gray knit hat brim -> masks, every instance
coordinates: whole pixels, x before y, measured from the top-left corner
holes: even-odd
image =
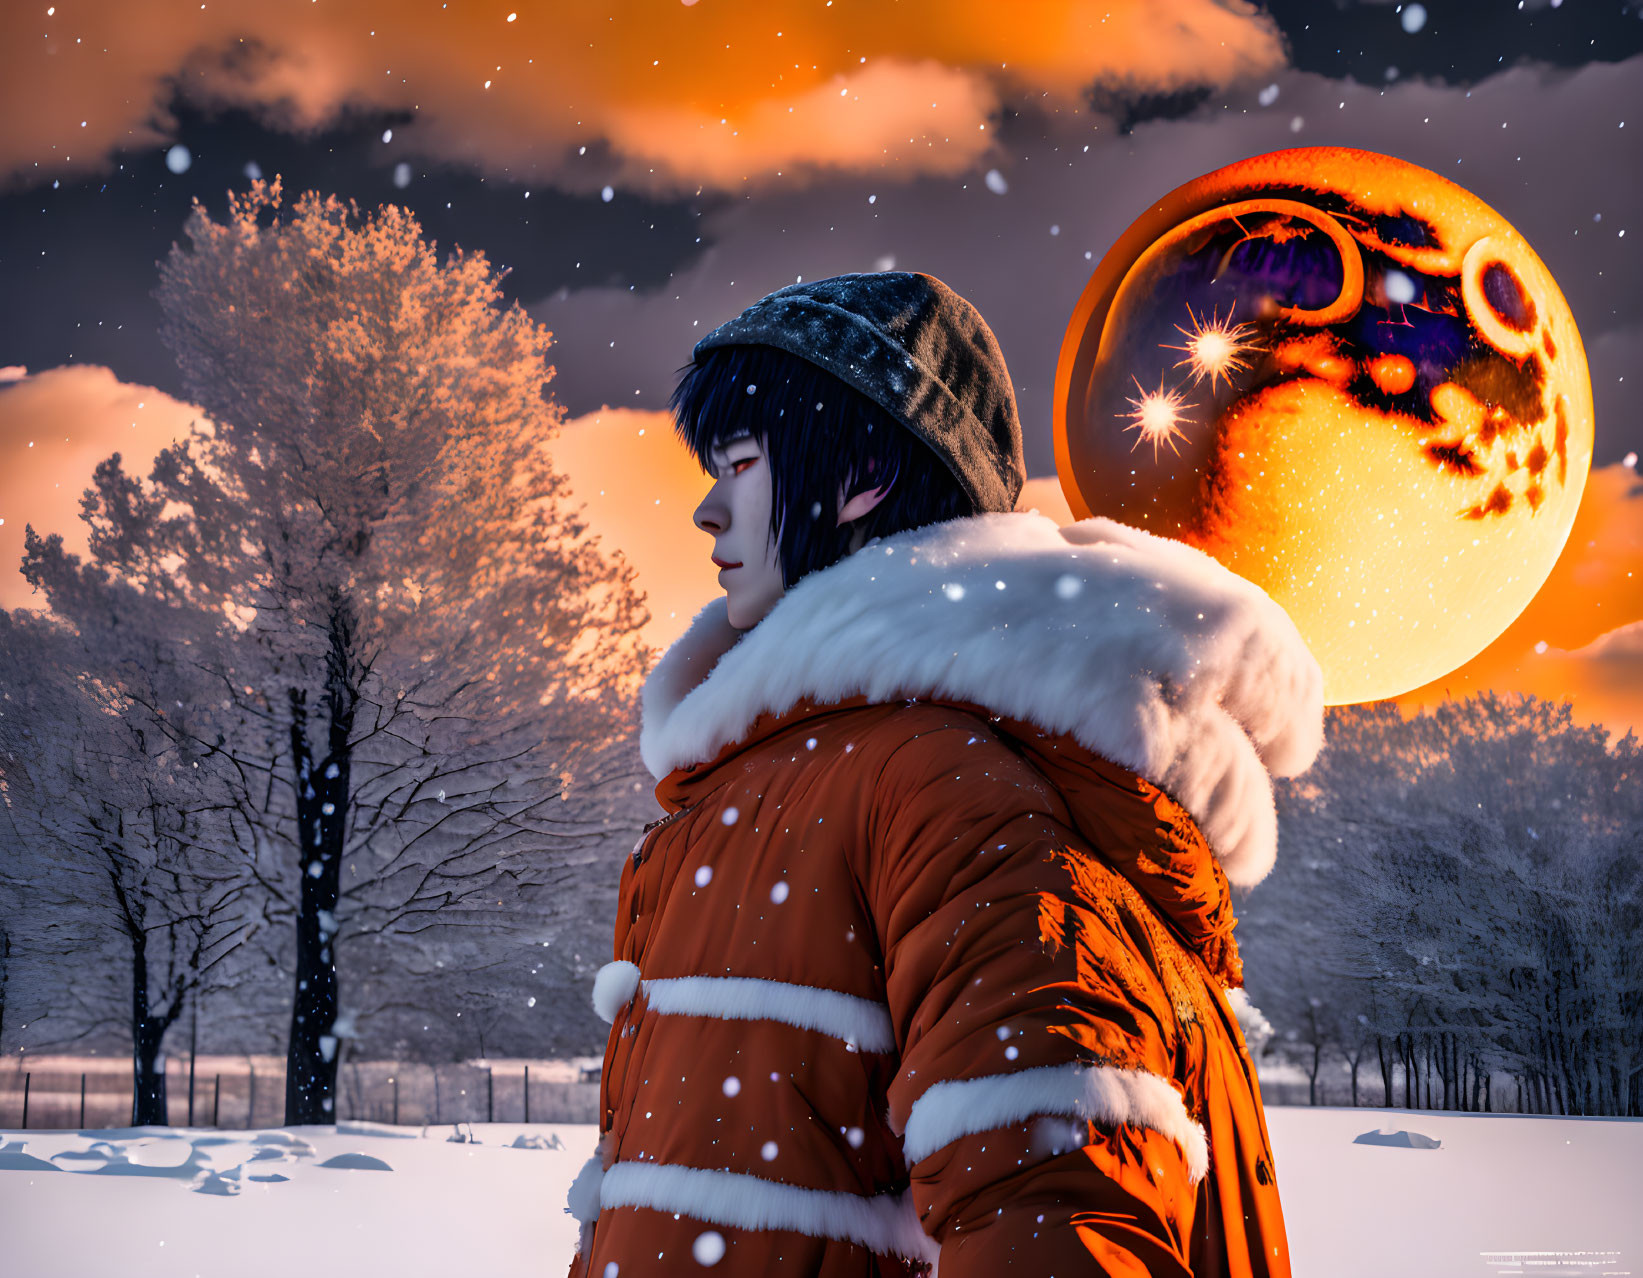
[[[1026,476],[1022,439],[1013,387],[997,340],[975,308],[941,281],[923,273],[877,272],[842,275],[776,290],[702,338],[693,349],[697,360],[714,348],[733,345],[764,345],[779,348],[821,367],[886,409],[941,457],[980,511],[1012,511]]]

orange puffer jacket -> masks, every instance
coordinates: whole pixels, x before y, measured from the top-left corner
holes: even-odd
[[[886,539],[801,582],[750,632],[729,629],[721,600],[704,611],[646,681],[642,747],[666,812],[624,865],[613,961],[596,978],[594,1002],[613,1025],[603,1069],[601,1149],[571,1188],[571,1210],[585,1223],[572,1275],[610,1278],[696,1271],[809,1275],[970,1274],[1287,1275],[1282,1215],[1255,1074],[1225,990],[1242,983],[1227,881],[1254,882],[1271,866],[1276,840],[1269,772],[1304,769],[1321,743],[1321,675],[1288,619],[1263,593],[1189,548],[1099,519],[1061,528],[1033,514],[964,519]]]

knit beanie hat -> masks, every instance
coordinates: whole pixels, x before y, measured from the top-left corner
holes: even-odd
[[[765,345],[781,349],[823,368],[886,409],[942,459],[981,512],[1011,511],[1026,477],[1022,438],[1013,386],[995,336],[973,306],[937,278],[923,273],[876,272],[847,274],[778,289],[703,337],[693,349],[698,362],[708,350],[727,345]]]

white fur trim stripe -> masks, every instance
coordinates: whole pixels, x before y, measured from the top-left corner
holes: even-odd
[[[592,995],[592,1003],[598,1015],[608,1023],[612,1023],[621,1008],[631,1000],[640,982],[640,970],[633,962],[618,959],[601,967],[595,977]]]
[[[993,1129],[1019,1124],[1036,1115],[1073,1115],[1102,1127],[1128,1126],[1150,1128],[1174,1140],[1187,1161],[1190,1181],[1195,1184],[1208,1172],[1208,1142],[1202,1127],[1188,1116],[1180,1094],[1168,1080],[1144,1070],[1071,1064],[1036,1068],[968,1080],[942,1082],[931,1087],[913,1104],[904,1133],[904,1154],[910,1166],[957,1139]]]
[[[877,1254],[933,1263],[938,1257],[938,1244],[921,1229],[904,1193],[868,1196],[789,1185],[746,1174],[646,1162],[618,1162],[605,1173],[601,1188],[600,1208],[634,1207],[684,1215],[709,1223],[750,1230],[786,1230],[815,1237],[854,1242]]]
[[[868,1052],[888,1052],[896,1046],[888,1007],[874,1001],[829,989],[756,978],[694,976],[643,981],[643,988],[649,1010],[662,1014],[741,1020],[771,1020],[833,1036]]]
[[[1322,672],[1287,613],[1258,587],[1189,546],[1098,517],[1061,528],[1038,514],[997,513],[953,520],[885,538],[798,582],[746,633],[729,626],[722,596],[705,607],[652,671],[644,686],[641,753],[655,776],[712,758],[724,745],[741,739],[759,714],[785,712],[802,698],[830,704],[858,694],[884,704],[909,696],[965,701],[1064,734],[1164,789],[1195,818],[1233,885],[1252,886],[1268,872],[1275,857],[1277,827],[1269,771],[1288,776],[1306,770],[1322,745]]]

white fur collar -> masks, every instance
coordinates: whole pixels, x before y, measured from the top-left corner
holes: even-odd
[[[1253,885],[1269,871],[1276,852],[1276,820],[1268,772],[1290,776],[1307,768],[1322,745],[1322,674],[1290,619],[1263,591],[1192,547],[1097,517],[1062,527],[1036,514],[1010,513],[960,519],[883,539],[800,581],[747,633],[729,627],[723,597],[706,606],[646,679],[641,754],[655,777],[710,758],[741,737],[760,714],[785,712],[802,698],[827,703],[862,694],[875,702],[922,696],[971,702],[1076,740],[1160,786],[1193,814],[1234,885]]]

